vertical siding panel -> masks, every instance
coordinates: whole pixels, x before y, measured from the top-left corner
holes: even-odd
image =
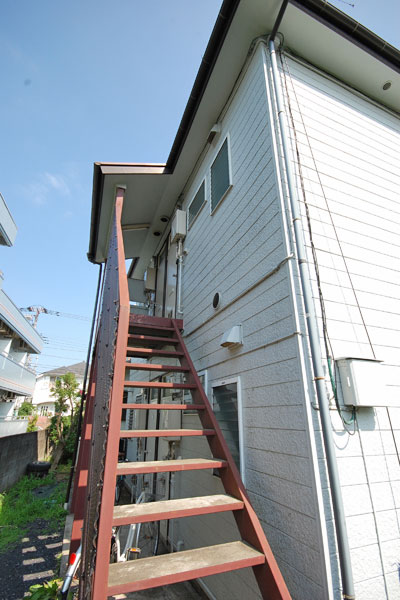
[[[293,157],[297,146],[301,170],[296,157],[294,161],[300,193],[303,186],[309,212],[327,318],[327,328],[334,356],[377,358],[384,361],[388,399],[400,398],[400,199],[400,164],[398,160],[400,145],[400,125],[399,118],[287,56],[282,71],[282,84],[287,87],[286,102],[292,113],[290,122]],[[392,549],[400,545],[399,525],[395,519],[399,472],[388,467],[399,460],[393,442],[397,430],[389,416],[396,422],[397,408],[360,408],[357,414],[358,426],[353,436],[349,435],[337,413],[332,413],[340,477],[343,493],[357,597],[365,600],[379,593],[376,597],[393,599],[399,597],[392,584],[397,565],[388,559],[388,522],[392,523],[389,542]],[[310,264],[314,265],[304,200],[302,197],[303,226]],[[323,485],[327,486],[322,444],[318,437],[319,422],[316,416],[315,425]],[[310,272],[321,332],[322,322],[315,270],[311,265]],[[327,507],[330,495],[325,495]]]

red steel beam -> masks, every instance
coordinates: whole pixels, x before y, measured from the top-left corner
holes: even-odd
[[[121,423],[121,408],[123,401],[126,356],[127,352],[127,343],[130,315],[129,295],[125,264],[125,259],[121,223],[122,210],[125,190],[118,187],[116,193],[115,215],[117,231],[118,270],[119,290],[119,314],[117,335],[115,351],[113,384],[111,392],[109,421],[102,493],[98,529],[96,561],[92,591],[92,598],[96,600],[106,600],[107,594],[110,548],[113,512],[115,493],[116,471],[118,461],[119,435]]]
[[[97,370],[97,361],[94,360],[91,367],[91,371],[89,380],[88,393],[86,400],[84,417],[78,457],[73,486],[73,493],[71,501],[71,512],[74,516],[71,538],[70,549],[70,553],[76,551],[81,541],[83,521],[85,510],[85,505],[87,496],[88,472],[90,462],[91,442],[92,429],[96,374]],[[97,356],[94,351],[93,356]]]

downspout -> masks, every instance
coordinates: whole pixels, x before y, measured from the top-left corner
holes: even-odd
[[[288,2],[284,0],[282,6],[268,42],[276,103],[280,129],[280,134],[286,172],[288,191],[297,251],[301,285],[303,295],[310,346],[314,378],[319,407],[333,508],[342,584],[342,595],[345,600],[355,600],[350,554],[343,503],[329,412],[329,401],[327,397],[317,321],[308,269],[306,250],[303,235],[299,200],[290,155],[290,147],[279,72],[277,63],[274,39]]]
[[[177,318],[181,318],[183,314],[182,303],[182,278],[183,256],[183,248],[182,239],[180,238],[177,243],[177,261],[178,265],[177,282],[177,307],[176,311],[177,315]]]

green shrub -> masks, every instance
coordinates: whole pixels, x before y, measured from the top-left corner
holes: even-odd
[[[28,425],[27,429],[27,433],[37,431],[37,425],[38,415],[36,414],[34,414],[30,416]]]
[[[30,402],[24,401],[21,405],[18,411],[18,416],[28,416],[32,415],[35,411],[35,406]]]
[[[58,592],[60,588],[62,581],[61,579],[55,579],[41,584],[37,584],[30,586],[29,590],[31,594],[30,596],[30,600],[52,600],[58,598]]]

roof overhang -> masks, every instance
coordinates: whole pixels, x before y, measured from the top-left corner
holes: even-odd
[[[122,217],[123,234],[126,258],[134,258],[139,256],[147,238],[158,241],[157,233],[162,233],[167,223],[158,222],[154,217],[169,176],[166,172],[165,165],[94,163],[94,174],[92,212],[90,242],[88,257],[92,262],[101,263],[106,259],[111,229],[116,188],[121,186],[126,188]]]
[[[97,263],[105,261],[110,233],[116,186],[127,187],[122,219],[126,258],[136,258],[132,277],[141,279],[151,257],[154,254],[167,223],[160,218],[170,216],[186,184],[194,165],[205,147],[210,129],[216,122],[229,97],[255,38],[271,33],[283,0],[225,0],[221,8],[167,162],[163,165],[96,163],[94,167],[94,177],[89,259]],[[392,110],[400,112],[400,52],[334,7],[321,0],[290,0],[278,30],[283,36],[285,46],[300,57]],[[387,80],[392,82],[391,88],[384,92],[383,85]]]

